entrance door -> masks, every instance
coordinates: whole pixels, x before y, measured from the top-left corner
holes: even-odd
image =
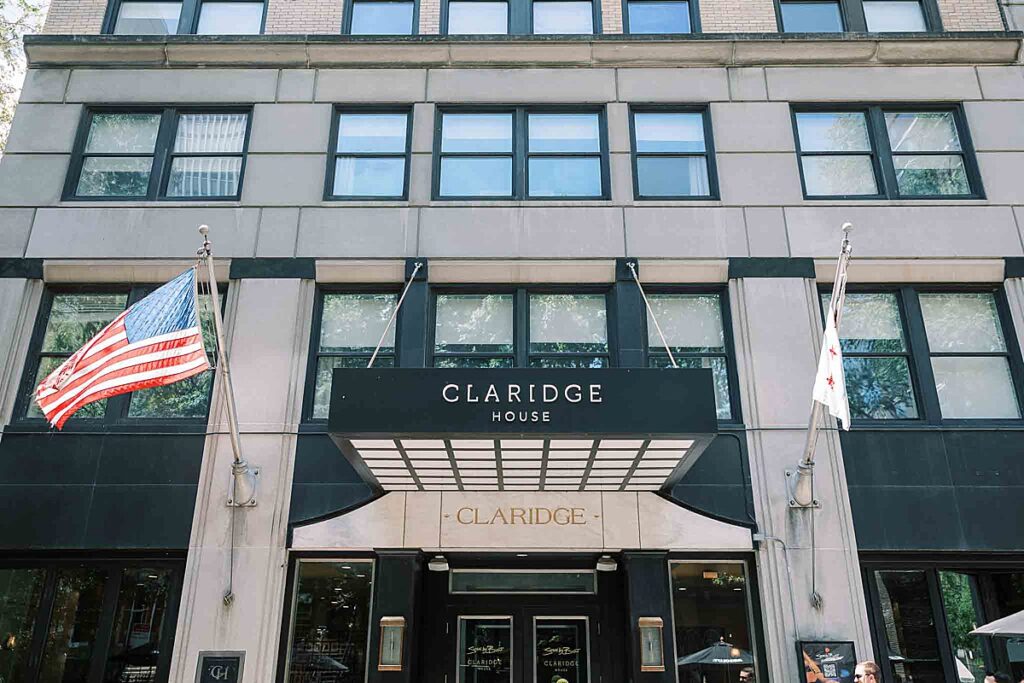
[[[476,610],[452,608],[449,632],[453,632],[455,683],[599,683],[596,653],[600,647],[597,611],[591,607],[569,610],[529,606],[509,606],[504,609],[481,613]]]

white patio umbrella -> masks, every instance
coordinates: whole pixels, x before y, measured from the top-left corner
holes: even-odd
[[[1024,636],[1024,610],[1000,619],[991,622],[972,631],[970,635],[979,635],[1009,637],[1020,637]]]

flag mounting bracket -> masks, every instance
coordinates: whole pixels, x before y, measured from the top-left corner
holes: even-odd
[[[260,468],[249,465],[244,461],[232,464],[232,476],[226,506],[231,508],[246,507],[253,507],[257,505],[256,497]]]
[[[799,509],[813,508],[821,509],[821,501],[814,497],[810,487],[812,480],[810,476],[813,470],[813,462],[807,465],[800,464],[797,470],[785,469],[785,475],[787,479],[787,491],[789,498],[789,507]],[[810,500],[809,503],[798,502]],[[803,490],[806,485],[807,490]]]

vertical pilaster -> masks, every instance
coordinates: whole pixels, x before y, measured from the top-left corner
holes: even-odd
[[[644,367],[645,340],[644,336],[646,311],[640,290],[627,264],[632,262],[639,272],[639,266],[634,259],[616,259],[616,278],[610,301],[613,311],[615,346],[617,350],[617,367]]]
[[[625,572],[628,622],[626,630],[629,640],[628,650],[630,654],[629,677],[635,683],[676,683],[672,605],[667,552],[623,551],[622,556],[623,568]],[[639,619],[643,617],[660,617],[663,623],[662,644],[665,660],[665,671],[641,671]]]
[[[429,350],[427,346],[429,311],[428,263],[426,259],[407,259],[405,269],[405,282],[411,277],[417,263],[423,264],[409,288],[396,320],[396,328],[399,347],[398,352],[398,362],[401,367],[425,367],[431,365]]]
[[[368,683],[411,683],[418,680],[418,661],[416,644],[421,636],[420,629],[426,625],[426,620],[419,619],[420,589],[422,582],[423,560],[420,551],[379,550],[377,554],[374,579],[374,601],[369,628],[370,633],[368,651]],[[378,671],[380,645],[380,624],[382,617],[405,617],[406,629],[403,644],[402,671]]]
[[[10,424],[13,410],[25,366],[26,355],[43,289],[41,261],[33,259],[0,259],[0,409],[1,425]]]

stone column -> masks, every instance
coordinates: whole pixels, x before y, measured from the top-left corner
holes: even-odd
[[[26,259],[0,259],[0,395],[3,399],[0,427],[10,423],[25,368],[29,342],[33,331],[43,290],[41,263],[33,264],[39,268],[25,269]]]
[[[223,400],[216,386],[196,503],[169,680],[175,683],[193,683],[200,650],[245,650],[243,681],[260,683],[275,680],[287,567],[286,539],[296,437],[304,389],[314,287],[311,279],[233,279],[227,292],[226,323],[232,376],[237,404],[243,458],[260,470],[256,507],[231,510],[225,504],[230,483],[232,455]],[[228,584],[232,514],[234,518],[233,604],[225,606],[222,599]]]
[[[780,270],[773,265],[757,277],[746,276],[730,280],[730,294],[736,337],[736,355],[747,434],[754,503],[759,532],[767,537],[758,544],[757,558],[769,679],[776,681],[803,680],[803,667],[796,659],[795,643],[799,640],[854,640],[859,659],[873,656],[856,543],[838,434],[833,419],[819,432],[813,488],[821,506],[818,510],[789,509],[785,470],[794,469],[803,454],[817,359],[823,332],[811,260]],[[825,601],[821,610],[811,605],[812,569],[815,574],[817,591]],[[730,266],[730,278],[737,278],[737,268]]]

